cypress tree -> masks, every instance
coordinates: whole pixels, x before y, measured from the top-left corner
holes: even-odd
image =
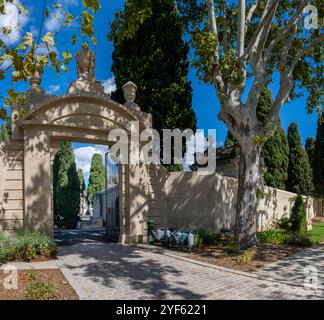
[[[312,184],[313,177],[310,166],[308,156],[305,149],[303,147],[301,139],[298,131],[298,127],[296,123],[292,123],[289,127],[288,132],[289,154],[288,177],[286,184],[286,188],[288,191],[300,194],[308,195],[312,192],[313,188],[313,182]]]
[[[262,155],[264,159],[266,170],[264,174],[264,181],[267,186],[283,190],[285,190],[285,186],[288,175],[289,151],[288,141],[284,130],[279,123],[279,128],[275,131],[273,136],[267,141],[263,147],[262,151]]]
[[[69,142],[62,142],[60,148],[55,157],[53,165],[53,184],[54,206],[54,223],[60,227],[75,228],[77,223],[80,203],[80,183],[76,167],[74,154],[72,148],[72,144]]]
[[[310,165],[312,170],[313,170],[314,155],[315,147],[315,139],[313,138],[307,138],[306,141],[305,145],[305,149],[307,153],[309,160]]]
[[[267,87],[265,87],[261,93],[257,108],[257,117],[259,121],[260,121],[263,125],[265,121],[267,116],[268,116],[270,111],[273,104],[272,94],[269,88]]]
[[[191,83],[188,79],[189,64],[188,60],[189,46],[183,39],[183,25],[176,8],[173,0],[157,0],[145,2],[145,10],[150,10],[153,14],[141,24],[132,39],[123,38],[123,28],[128,22],[127,9],[135,7],[140,11],[143,4],[137,0],[126,0],[124,12],[117,12],[109,37],[114,43],[113,63],[112,68],[116,80],[117,90],[112,94],[112,98],[120,103],[124,102],[122,87],[129,79],[138,85],[138,91],[136,101],[140,106],[142,111],[153,114],[153,127],[161,133],[162,129],[183,129],[190,128],[196,130],[196,118],[192,106],[192,90]]]
[[[83,170],[82,169],[78,169],[78,171],[77,171],[80,184],[80,193],[83,193],[86,189],[84,178]]]
[[[1,124],[0,129],[0,141],[2,141],[6,142],[10,140],[11,136],[11,128],[10,117],[7,117],[4,124]]]
[[[300,235],[305,235],[307,232],[307,216],[305,204],[301,195],[298,195],[295,200],[294,205],[292,209],[290,220],[291,225],[290,230]]]
[[[88,190],[87,189],[88,196],[91,201],[93,201],[94,195],[97,192],[102,191],[105,187],[105,168],[103,162],[102,156],[99,154],[94,154],[92,158],[91,165],[89,181]]]
[[[320,116],[318,122],[317,133],[315,143],[313,163],[314,181],[316,195],[324,199],[324,112],[321,117]]]

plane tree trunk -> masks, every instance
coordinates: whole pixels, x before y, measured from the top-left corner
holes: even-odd
[[[254,143],[251,139],[240,143],[240,161],[238,182],[236,214],[235,229],[235,242],[241,250],[256,245],[256,236],[257,226],[256,222],[257,212],[257,202],[258,204],[257,193],[258,183],[260,179],[260,162],[261,146]]]

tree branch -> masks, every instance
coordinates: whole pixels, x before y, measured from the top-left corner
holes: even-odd
[[[274,6],[270,12],[269,17],[261,30],[260,34],[257,39],[256,44],[256,51],[253,56],[253,60],[255,60],[257,64],[261,59],[263,54],[263,51],[268,38],[269,33],[271,28],[272,22],[275,16],[279,2],[277,2]]]
[[[223,41],[224,55],[227,51],[227,44],[228,40],[227,27],[227,7],[226,0],[224,0],[222,1],[223,11]]]
[[[275,10],[274,12],[273,10],[278,4],[280,0],[268,0],[265,8],[262,15],[261,20],[257,28],[253,34],[251,39],[244,54],[241,58],[242,59],[246,59],[253,47],[254,47],[259,44],[257,43],[261,32],[265,25],[270,23],[271,23],[272,20],[275,14]]]
[[[251,123],[251,126],[255,126],[257,123],[257,109],[258,103],[260,99],[261,94],[266,85],[268,79],[266,73],[265,69],[263,64],[259,64],[256,69],[254,76],[254,80],[251,88],[249,91],[246,104],[248,106],[243,110],[246,110],[246,112],[250,112],[252,110],[253,114],[253,118],[249,120],[252,122],[254,118],[254,123]]]
[[[246,0],[239,0],[238,15],[238,25],[237,44],[237,50],[240,58],[244,53],[245,36],[245,32],[246,12]]]
[[[280,88],[273,105],[271,110],[265,122],[266,124],[261,130],[260,134],[264,134],[272,130],[276,129],[278,122],[279,113],[281,108],[288,98],[291,91],[293,87],[293,79],[292,72],[290,69],[288,72],[284,72],[280,73]]]
[[[216,19],[215,10],[214,0],[205,0],[207,1],[208,11],[209,16],[210,24],[212,31],[215,35],[217,43],[215,53],[217,62],[219,59],[219,53],[218,34],[217,23]]]
[[[320,36],[314,39],[311,44],[306,47],[295,57],[294,61],[287,71],[280,73],[280,88],[269,115],[266,121],[266,126],[262,130],[263,134],[270,130],[274,129],[277,123],[279,113],[281,108],[288,98],[291,91],[293,87],[293,71],[295,67],[298,62],[303,56],[311,51],[317,43],[324,41],[324,34],[321,34]],[[283,48],[281,53],[283,61],[281,62],[285,63],[287,54],[287,50],[284,50],[289,48],[291,42],[288,42]],[[297,29],[297,26],[294,27]]]
[[[258,5],[259,1],[260,0],[254,0],[254,2],[251,7],[249,11],[248,12],[246,19],[246,23],[244,24],[246,25],[245,32],[247,31],[247,28],[251,21],[254,13]]]
[[[266,60],[268,61],[271,55],[271,53],[277,44],[284,39],[287,35],[291,36],[292,31],[294,31],[299,22],[302,18],[302,12],[304,8],[307,4],[308,2],[307,0],[303,0],[299,7],[282,32],[276,38],[271,41],[264,55]]]

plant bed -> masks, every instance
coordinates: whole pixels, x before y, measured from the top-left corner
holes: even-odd
[[[204,262],[224,267],[247,272],[255,271],[257,269],[263,267],[268,264],[282,259],[285,257],[295,253],[302,249],[302,247],[280,244],[281,245],[269,244],[259,244],[258,246],[246,251],[235,250],[235,247],[220,247],[220,245],[201,245],[190,253],[176,248],[165,248],[165,249],[173,252],[180,256],[198,261]]]
[[[79,300],[78,296],[59,269],[52,269],[48,270],[19,270],[18,273],[17,289],[6,289],[4,286],[4,278],[8,277],[8,274],[4,274],[2,270],[0,273],[0,300]]]
[[[38,232],[21,231],[11,235],[0,233],[0,264],[15,261],[46,261],[52,259],[56,256],[56,246],[54,242],[46,235]]]

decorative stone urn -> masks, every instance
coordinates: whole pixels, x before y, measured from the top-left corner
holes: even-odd
[[[137,89],[138,89],[136,85],[133,82],[129,81],[125,84],[124,84],[122,88],[124,93],[124,97],[126,102],[124,105],[129,108],[132,108],[139,111],[140,110],[139,106],[135,103]]]
[[[40,85],[41,85],[41,74],[38,72],[37,72],[30,78],[29,83],[30,81],[30,86],[28,90],[28,93],[35,94],[44,94],[44,90],[42,89]]]

